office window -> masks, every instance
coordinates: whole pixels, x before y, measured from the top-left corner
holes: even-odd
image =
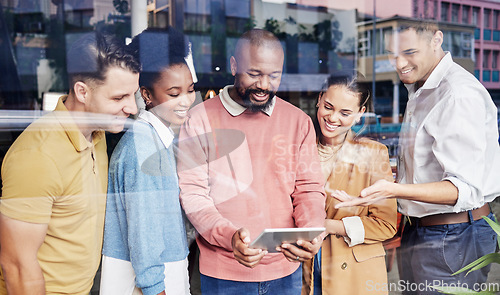
[[[455,23],[458,23],[458,21],[460,5],[456,4],[452,4],[451,17],[451,21]]]
[[[480,8],[476,7],[474,7],[472,13],[472,24],[474,25],[478,25],[479,20],[479,16]]]
[[[485,9],[484,12],[483,21],[485,29],[486,28],[490,28],[491,24],[490,20],[491,16],[491,10],[489,9]]]
[[[448,3],[442,2],[441,5],[441,21],[448,21],[448,17],[450,4]]]
[[[472,53],[472,51],[474,47],[474,40],[472,34],[466,33],[462,33],[461,36],[461,43],[462,57],[467,58],[473,58]]]
[[[388,32],[392,30],[392,28],[387,28],[383,29],[380,29],[376,30],[376,55],[386,54],[385,53],[385,48],[384,37],[387,33]]]
[[[379,52],[376,53],[378,54],[385,55],[386,53],[385,46],[386,42],[386,38],[390,38],[392,31],[392,27],[382,28],[381,42],[381,46]]]
[[[462,58],[472,58],[471,53],[473,41],[472,34],[454,31],[444,31],[444,37],[442,46],[445,51],[450,51],[453,57]]]
[[[483,40],[490,41],[492,38],[492,30],[490,29],[484,29],[483,34]]]
[[[477,40],[481,39],[480,38],[480,29],[478,28],[477,27],[474,31],[474,38]]]
[[[492,52],[492,59],[491,68],[493,69],[497,69],[498,67],[498,61],[499,51],[495,50],[493,51]]]
[[[467,24],[469,24],[469,18],[470,10],[470,6],[466,5],[465,5],[463,6],[462,7],[462,23]]]
[[[250,16],[250,0],[225,0],[224,3],[226,16],[232,17],[245,18],[249,18]]]
[[[500,41],[500,31],[498,30],[494,30],[493,33],[493,41]]]
[[[483,81],[488,82],[492,81],[491,80],[491,71],[489,70],[484,70],[483,73]]]
[[[209,0],[184,0],[184,12],[187,13],[192,14],[196,14],[209,15],[210,13],[211,1]]]
[[[499,82],[500,80],[500,75],[499,71],[492,71],[492,77],[491,81],[494,82]]]
[[[372,55],[371,54],[371,31],[367,31],[359,33],[358,38],[358,52],[360,57],[364,57]]]
[[[499,28],[498,25],[498,20],[500,15],[500,11],[498,10],[494,10],[493,13],[493,18],[492,23],[493,21],[493,27],[494,29],[498,29]]]
[[[483,68],[490,68],[490,57],[491,51],[489,50],[484,50],[483,55]]]

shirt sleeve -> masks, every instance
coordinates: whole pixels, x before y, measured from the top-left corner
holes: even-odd
[[[51,157],[40,151],[36,150],[21,150],[9,152],[4,160],[2,167],[2,198],[0,204],[0,212],[6,216],[18,220],[27,222],[44,224],[49,222],[52,214],[52,206],[58,196],[62,196],[63,192],[63,187],[61,175],[55,163]]]
[[[484,202],[483,191],[483,183],[486,160],[485,156],[486,142],[486,108],[482,99],[472,99],[472,95],[481,98],[481,93],[469,93],[470,97],[456,96],[442,103],[434,109],[424,126],[425,130],[433,139],[432,152],[443,171],[442,180],[448,180],[458,188],[458,199],[452,210],[456,213],[481,206]]]
[[[127,235],[130,258],[136,276],[135,280],[137,287],[141,288],[144,295],[158,294],[165,289],[164,280],[164,263],[161,259],[165,246],[163,242],[163,222],[166,208],[162,199],[172,194],[179,195],[177,190],[168,191],[162,187],[161,178],[153,173],[145,173],[142,164],[145,160],[143,155],[145,151],[136,151],[139,148],[149,146],[148,150],[155,150],[155,143],[150,134],[142,134],[148,131],[143,128],[134,128],[133,141],[128,141],[121,145],[119,150],[115,150],[117,157],[113,157],[110,166],[109,177],[108,198],[112,198],[120,202],[124,209],[127,227]],[[135,142],[139,144],[137,148]]]
[[[316,143],[316,136],[312,122],[308,117],[307,121],[302,125],[305,130],[303,139],[299,147],[296,176],[294,192],[291,194],[294,210],[293,216],[297,227],[323,227],[325,222],[326,214],[324,209],[325,203],[324,181],[319,160]]]
[[[364,243],[364,235],[365,237],[364,227],[360,217],[358,216],[351,216],[343,218],[342,219],[347,236],[344,237],[344,240],[350,248],[356,245]]]
[[[199,115],[195,117],[190,117],[181,128],[179,136],[179,151],[177,155],[180,193],[180,200],[187,217],[203,238],[212,245],[224,248],[228,251],[232,251],[232,236],[239,229],[235,226],[217,210],[215,202],[210,195],[209,166],[209,153],[215,149],[210,143],[209,133],[210,127],[207,118],[204,122]]]

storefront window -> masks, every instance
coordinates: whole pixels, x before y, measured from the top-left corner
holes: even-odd
[[[145,0],[134,2],[130,0],[0,0],[0,61],[2,72],[0,76],[0,153],[1,159],[27,123],[12,132],[10,120],[18,118],[7,111],[29,110],[34,118],[53,109],[59,97],[69,92],[67,51],[73,43],[88,32],[99,31],[110,33],[124,43],[130,42],[136,32],[146,28],[166,29],[172,27],[182,32],[189,40],[196,81],[195,85],[196,103],[213,98],[226,86],[235,82],[231,62],[238,39],[245,32],[253,28],[263,28],[277,37],[283,49],[284,57],[281,81],[276,95],[315,119],[319,95],[327,78],[333,74],[360,72],[360,84],[371,91],[366,104],[366,113],[357,120],[369,122],[360,134],[378,141],[388,148],[393,171],[395,173],[402,118],[407,106],[408,90],[400,80],[395,64],[388,59],[387,45],[399,27],[418,21],[420,17],[437,18],[443,32],[443,49],[450,52],[454,60],[487,86],[496,85],[487,90],[500,96],[498,61],[500,51],[489,42],[485,48],[481,39],[500,42],[500,2],[493,8],[495,1],[430,1],[407,0],[404,4],[397,1],[333,1],[298,0]],[[107,134],[109,157],[123,133],[116,135]],[[399,276],[396,270],[389,268],[389,282],[398,282]],[[492,282],[499,281],[500,267],[492,267]],[[280,137],[267,138],[264,129],[261,136],[267,140],[280,142]],[[99,286],[97,279],[91,295],[98,294]],[[140,103],[145,94],[137,92],[136,98]],[[199,282],[193,285],[193,294],[197,294]],[[290,180],[273,179],[277,185]],[[398,265],[387,258],[387,265]],[[486,8],[475,2],[487,2]],[[392,248],[386,246],[385,250],[390,255]],[[373,6],[376,2],[376,15],[373,15]],[[219,134],[214,130],[212,135],[216,138]],[[138,116],[130,116],[134,123]],[[500,204],[495,210],[500,213]],[[415,15],[419,10],[423,15]],[[141,2],[139,7],[132,5]]]

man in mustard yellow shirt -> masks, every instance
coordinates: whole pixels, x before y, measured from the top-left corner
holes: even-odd
[[[60,98],[55,111],[44,116],[30,125],[17,139],[6,154],[1,171],[3,185],[0,206],[0,263],[2,270],[0,285],[0,294],[89,294],[100,259],[106,198],[108,161],[104,131],[119,132],[123,129],[127,116],[137,112],[134,95],[137,89],[140,66],[124,46],[113,37],[96,32],[86,35],[74,43],[68,53],[69,94]]]

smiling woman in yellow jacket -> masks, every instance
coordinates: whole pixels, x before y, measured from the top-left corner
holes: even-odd
[[[387,294],[387,275],[385,263],[385,252],[381,242],[395,235],[397,222],[396,199],[390,199],[365,207],[351,207],[335,209],[336,199],[327,197],[325,206],[327,217],[325,222],[326,232],[329,234],[323,243],[321,251],[314,260],[303,263],[303,294]],[[350,129],[365,111],[365,106],[370,93],[357,83],[357,76],[333,76],[328,79],[325,88],[318,98],[317,122],[320,131],[318,147],[322,168],[326,182],[325,189],[328,197],[335,190],[342,190],[352,196],[359,196],[361,190],[380,179],[393,180],[387,149],[384,145],[368,139],[355,139]]]

